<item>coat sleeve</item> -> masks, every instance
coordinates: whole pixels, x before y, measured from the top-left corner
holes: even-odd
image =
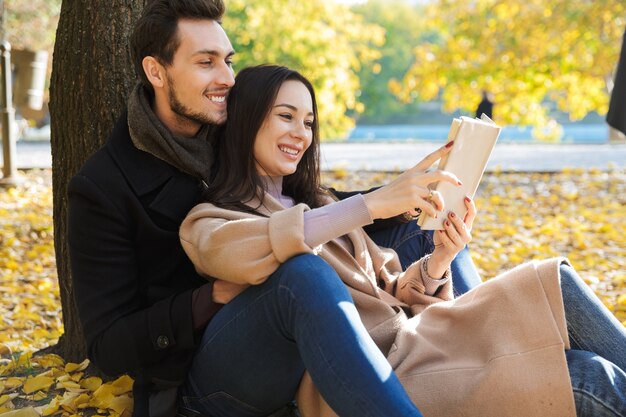
[[[90,358],[105,374],[113,376],[125,373],[135,374],[140,370],[145,377],[177,383],[183,382],[184,375],[179,371],[192,357],[195,346],[191,308],[192,289],[174,293],[148,306],[138,295],[140,282],[137,262],[130,233],[135,227],[105,193],[87,177],[78,175],[71,180],[68,189],[69,212],[68,221],[68,234],[74,295]]]
[[[411,220],[410,218],[403,214],[385,219],[376,219],[370,224],[364,226],[363,228],[366,233],[370,234],[389,229],[405,223]],[[364,191],[339,191],[333,188],[328,189],[330,193],[340,200],[344,200],[357,194],[365,194],[375,190],[380,187],[375,187]]]
[[[397,298],[399,300],[411,306],[423,306],[444,300],[448,300],[453,299],[452,281],[448,280],[436,290],[434,294],[430,295],[426,293],[426,286],[422,272],[426,256],[423,257],[409,266],[405,271],[402,271],[399,259],[396,253],[391,249],[379,247],[369,237],[366,241],[369,253],[371,254],[374,271],[376,275],[378,287]]]
[[[295,255],[316,252],[304,242],[304,211],[307,207],[303,204],[272,213],[269,217],[262,217],[219,208],[205,202],[193,208],[180,227],[180,237],[183,248],[199,272],[208,276],[240,284],[260,284],[284,262]]]

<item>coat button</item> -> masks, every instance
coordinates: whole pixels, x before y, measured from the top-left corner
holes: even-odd
[[[156,343],[159,348],[164,349],[168,347],[170,343],[170,342],[167,336],[162,335],[158,337]]]

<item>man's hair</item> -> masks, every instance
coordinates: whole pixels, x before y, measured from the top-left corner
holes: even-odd
[[[143,85],[152,93],[153,89],[143,69],[142,62],[146,56],[152,56],[165,66],[170,65],[173,61],[174,55],[180,44],[180,40],[178,36],[178,23],[180,19],[201,20],[205,19],[220,22],[225,10],[224,0],[149,0],[144,8],[141,16],[135,26],[131,38],[131,53],[136,73]]]
[[[320,187],[320,152],[318,115],[314,89],[310,82],[298,72],[283,66],[269,65],[261,65],[243,69],[237,75],[234,86],[230,91],[227,101],[228,120],[216,146],[217,159],[213,177],[205,195],[205,199],[221,207],[249,212],[257,212],[244,204],[256,196],[263,200],[263,183],[257,170],[254,152],[254,144],[258,133],[270,113],[280,89],[284,82],[291,80],[301,82],[310,92],[313,108],[312,143],[305,152],[294,173],[283,178],[283,194],[292,198],[297,203],[306,203],[311,209],[322,205],[321,195],[325,194]]]

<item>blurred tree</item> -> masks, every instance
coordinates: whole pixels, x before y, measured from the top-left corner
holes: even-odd
[[[303,72],[311,81],[316,88],[323,138],[338,138],[354,125],[354,121],[345,114],[349,111],[361,112],[364,106],[356,100],[356,95],[360,87],[357,72],[369,65],[381,55],[372,47],[382,45],[384,38],[383,30],[379,26],[365,23],[362,17],[354,14],[347,6],[333,1],[313,1],[301,2],[290,0],[231,0],[227,2],[228,10],[223,23],[236,51],[236,68],[263,63],[272,63],[286,65]]]
[[[55,33],[60,13],[61,5],[61,0],[0,0],[3,5],[3,20],[2,35],[11,43],[12,48],[19,49],[44,50],[52,52],[55,38]]]
[[[623,0],[588,1],[574,0],[479,0],[470,2],[459,0],[434,0],[427,7],[425,16],[427,24],[425,29],[437,32],[439,36],[433,41],[419,45],[414,49],[415,61],[402,80],[392,82],[392,91],[403,99],[409,101],[415,93],[420,100],[432,100],[440,95],[446,112],[460,109],[469,113],[475,109],[481,97],[480,91],[484,89],[494,94],[496,109],[495,116],[500,123],[525,124],[545,127],[554,124],[549,117],[546,101],[555,102],[558,109],[569,114],[572,120],[581,119],[590,112],[606,113],[608,104],[607,82],[611,79],[618,57],[621,37],[626,23],[626,5]]]
[[[363,16],[366,22],[377,24],[385,29],[385,42],[380,49],[381,56],[373,65],[362,68],[357,74],[360,80],[361,87],[359,99],[364,105],[364,111],[358,118],[359,123],[370,124],[401,123],[410,122],[412,118],[419,110],[419,100],[413,100],[409,103],[392,94],[389,88],[389,81],[396,78],[401,78],[414,61],[413,47],[429,38],[429,33],[424,31],[423,12],[423,7],[409,4],[406,0],[370,0],[365,3],[356,5],[351,9],[356,13]]]
[[[68,361],[82,361],[87,355],[74,301],[67,240],[67,207],[66,188],[69,181],[90,155],[102,145],[112,130],[114,122],[125,109],[128,95],[136,81],[133,67],[130,59],[129,38],[134,23],[144,6],[146,0],[123,0],[94,2],[90,0],[63,0],[55,44],[50,96],[53,187],[53,210],[56,259],[62,306],[64,333],[54,350],[62,354]]]

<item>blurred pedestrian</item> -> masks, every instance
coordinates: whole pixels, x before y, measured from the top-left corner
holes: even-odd
[[[494,104],[492,100],[488,91],[484,90],[482,92],[482,99],[477,108],[475,117],[480,118],[483,113],[491,119],[493,118],[493,108]]]

